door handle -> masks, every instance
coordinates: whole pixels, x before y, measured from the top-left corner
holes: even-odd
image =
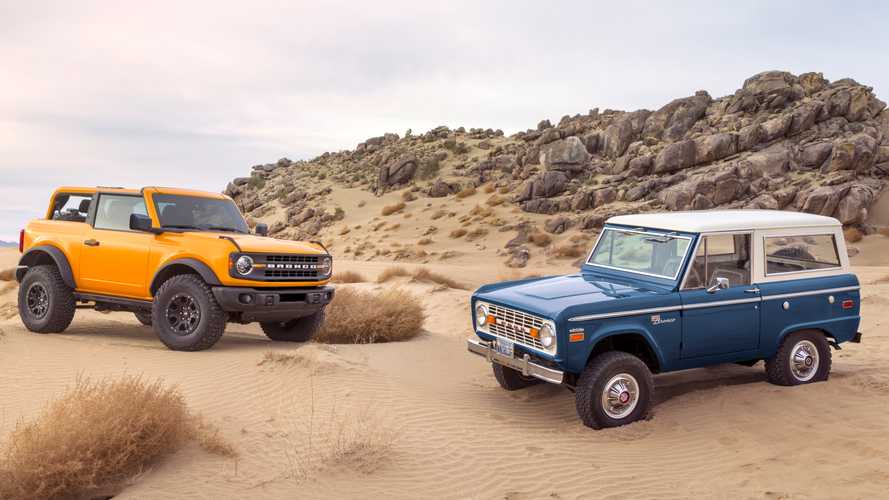
[[[89,239],[84,241],[84,244],[88,246],[95,247],[100,245],[100,242],[94,239]]]
[[[757,287],[755,287],[751,289],[744,290],[745,293],[759,293],[760,291],[761,290]]]

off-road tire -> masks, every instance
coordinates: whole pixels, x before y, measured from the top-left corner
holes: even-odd
[[[134,314],[137,319],[142,325],[147,326],[152,326],[152,313],[149,309],[144,311],[135,311]]]
[[[210,348],[219,340],[224,333],[228,317],[219,305],[210,289],[198,275],[187,274],[174,276],[163,283],[155,295],[152,310],[152,324],[159,339],[171,350],[184,351],[198,351]],[[200,316],[193,331],[183,334],[177,333],[167,319],[167,312],[171,302],[177,297],[191,297],[196,307],[199,311]]]
[[[830,346],[823,333],[811,330],[804,330],[787,335],[774,356],[766,360],[765,369],[768,381],[773,384],[784,386],[791,386],[824,381],[828,379],[832,363]],[[790,358],[793,349],[800,341],[809,341],[816,347],[818,355],[818,367],[814,376],[809,380],[801,380],[794,375],[791,366],[792,362]]]
[[[65,282],[56,266],[52,265],[39,265],[29,269],[22,280],[18,294],[18,307],[20,317],[25,327],[31,332],[44,334],[49,333],[60,333],[66,330],[72,321],[76,310],[76,303],[73,291]],[[39,316],[32,313],[28,306],[29,292],[34,288],[36,293],[36,287],[40,287],[45,292],[47,300],[45,312]]]
[[[260,326],[268,338],[274,341],[295,342],[306,342],[312,339],[315,334],[319,331],[323,324],[326,312],[322,309],[309,316],[298,318],[284,322],[261,322]]]
[[[653,377],[648,367],[641,359],[628,353],[617,351],[609,351],[596,356],[582,372],[575,389],[575,398],[576,410],[584,425],[594,429],[622,426],[646,417],[650,407],[654,386]],[[620,374],[630,374],[638,384],[638,396],[635,408],[623,418],[614,418],[606,413],[602,403],[602,394],[606,385],[611,379]]]
[[[516,370],[496,363],[492,363],[493,372],[496,380],[503,389],[509,391],[513,391],[525,388],[540,383],[539,379],[530,376],[526,377],[520,372]]]

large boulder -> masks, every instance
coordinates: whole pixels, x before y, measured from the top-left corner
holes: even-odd
[[[864,185],[852,185],[846,194],[838,204],[834,216],[844,224],[851,224],[863,222],[867,218],[868,208],[873,202],[878,193]]]
[[[654,173],[662,173],[671,172],[695,165],[696,155],[695,141],[691,140],[687,140],[669,144],[656,156],[654,163]]]
[[[704,91],[699,91],[693,96],[677,99],[672,101],[653,113],[646,119],[642,133],[643,137],[659,140],[677,141],[683,138],[687,132],[705,113],[712,100],[708,93]]]
[[[825,161],[831,154],[833,146],[830,142],[822,142],[808,145],[801,149],[799,161],[801,167],[808,168],[820,168]]]
[[[823,186],[815,188],[806,195],[805,200],[802,206],[802,211],[819,215],[832,216],[840,201],[849,190],[849,185],[843,186]]]
[[[616,158],[622,156],[629,146],[635,140],[635,136],[632,121],[627,117],[623,117],[607,127],[601,137],[603,154],[610,158]]]
[[[569,172],[578,172],[582,171],[585,165],[590,160],[590,155],[583,143],[578,137],[574,136],[554,142],[540,148],[539,162],[549,170],[559,170]]]
[[[731,133],[721,133],[712,135],[704,136],[694,139],[695,158],[694,163],[699,164],[707,163],[725,158],[729,156],[734,155],[737,151],[737,134]]]
[[[846,138],[837,139],[833,144],[832,153],[829,164],[825,165],[827,171],[852,170],[859,172],[865,171],[872,167],[877,153],[877,141],[872,137],[863,133],[858,133]]]
[[[794,117],[790,113],[785,113],[762,123],[762,132],[763,132],[761,140],[764,142],[769,142],[786,136]]]
[[[730,98],[726,109],[727,113],[748,112],[754,112],[762,110],[780,109],[805,96],[805,90],[796,77],[788,72],[778,71],[767,71],[753,76],[745,81],[743,87]]]
[[[785,146],[773,147],[767,149],[750,155],[746,158],[740,161],[739,165],[748,169],[757,175],[779,176],[788,170],[790,161],[790,152]]]
[[[548,198],[560,195],[566,190],[569,179],[567,175],[560,171],[549,171],[536,176],[525,183],[521,192],[515,201],[522,202],[540,198]]]
[[[412,180],[417,168],[417,157],[412,154],[407,154],[380,168],[379,179],[379,187],[383,190],[389,187],[408,183]]]

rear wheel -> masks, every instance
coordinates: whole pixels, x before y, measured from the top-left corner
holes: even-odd
[[[267,337],[275,341],[298,342],[306,342],[312,339],[323,324],[325,316],[324,310],[322,309],[309,316],[303,317],[281,322],[261,322],[260,325]]]
[[[494,363],[492,365],[495,378],[501,387],[508,391],[512,391],[522,389],[536,384],[541,381],[535,377],[525,376],[520,372],[514,369]]]
[[[653,389],[653,377],[646,364],[635,356],[624,352],[610,351],[601,354],[594,358],[581,375],[576,386],[575,397],[576,409],[584,425],[596,429],[625,425],[645,417],[649,410]]]
[[[799,385],[827,380],[830,372],[832,359],[829,345],[824,335],[817,331],[802,331],[793,333],[787,336],[774,356],[766,360],[766,372],[768,380],[773,384],[787,386]]]
[[[135,311],[134,314],[140,323],[146,326],[152,326],[152,314],[150,310],[144,311]]]
[[[50,265],[41,265],[30,268],[27,272],[20,286],[18,296],[18,305],[19,313],[23,323],[28,330],[37,333],[60,333],[67,329],[74,317],[76,306],[73,290],[65,283],[57,267]]]
[[[197,351],[210,348],[220,339],[224,332],[228,316],[220,307],[210,289],[198,275],[176,275],[164,282],[155,296],[152,311],[152,323],[159,338],[169,349],[183,351]]]

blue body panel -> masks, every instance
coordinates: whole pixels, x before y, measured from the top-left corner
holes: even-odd
[[[857,333],[860,321],[860,303],[859,282],[854,274],[793,279],[727,288],[711,294],[703,290],[679,290],[679,281],[615,271],[584,265],[579,274],[505,282],[483,286],[473,294],[470,312],[479,300],[518,310],[554,321],[557,332],[557,350],[555,354],[532,352],[538,357],[550,360],[565,372],[577,374],[583,371],[596,344],[612,335],[632,334],[644,339],[657,359],[657,371],[664,372],[730,362],[770,358],[788,333],[804,329],[819,329],[838,343],[852,340]],[[584,332],[584,341],[568,342],[569,332]],[[477,335],[486,340],[495,338],[488,334],[476,331]],[[624,314],[616,317],[599,317],[613,313]],[[686,261],[679,276],[685,273]]]

